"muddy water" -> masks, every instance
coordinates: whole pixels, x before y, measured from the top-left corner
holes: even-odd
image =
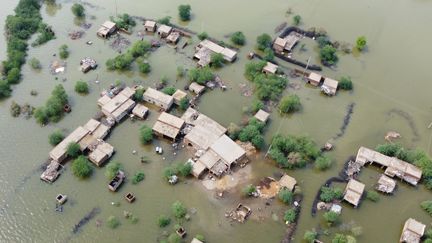
[[[259,221],[255,216],[244,225],[228,224],[223,214],[238,203],[239,199],[234,195],[218,200],[197,181],[189,180],[174,187],[167,185],[161,178],[162,168],[175,161],[183,161],[188,157],[181,152],[174,156],[169,144],[162,141],[154,141],[165,148],[165,159],[153,154],[153,146],[140,146],[137,131],[142,122],[125,121],[114,129],[107,141],[113,145],[117,151],[113,159],[121,162],[130,176],[137,170],[145,171],[146,179],[139,185],[125,184],[117,194],[108,192],[103,169],[97,169],[89,180],[80,181],[72,176],[68,166],[58,181],[51,186],[40,182],[38,167],[47,157],[50,146],[47,141],[48,134],[59,128],[69,131],[84,123],[97,112],[96,100],[100,90],[119,79],[129,84],[137,83],[151,85],[165,74],[176,87],[182,88],[187,80],[175,82],[176,66],[192,67],[193,63],[184,55],[176,54],[172,48],[164,46],[149,56],[153,71],[147,76],[139,75],[135,69],[128,73],[107,72],[104,62],[116,54],[106,42],[94,36],[99,24],[117,12],[157,18],[168,15],[176,16],[176,6],[185,1],[117,1],[113,1],[95,0],[86,5],[88,20],[93,25],[81,40],[69,41],[67,32],[80,29],[70,11],[71,1],[62,1],[56,6],[43,7],[42,12],[45,21],[52,25],[58,37],[44,46],[29,49],[29,56],[38,58],[43,63],[43,71],[34,72],[26,65],[23,70],[23,81],[14,88],[13,97],[0,102],[0,138],[2,142],[0,170],[0,242],[156,242],[163,232],[155,223],[159,214],[169,214],[171,203],[178,199],[197,211],[185,225],[191,236],[199,233],[205,235],[209,242],[279,242],[285,230],[281,220],[283,208],[277,203],[262,212],[268,217]],[[332,38],[353,43],[358,35],[366,35],[370,46],[365,54],[341,55],[337,70],[324,69],[323,73],[331,77],[351,76],[356,84],[354,93],[340,92],[333,99],[322,96],[317,89],[305,86],[297,79],[290,82],[301,84],[299,90],[288,89],[285,93],[296,93],[301,97],[303,108],[301,112],[292,116],[280,117],[274,110],[266,135],[267,142],[274,133],[309,135],[320,144],[339,133],[349,104],[355,103],[354,112],[343,136],[335,141],[336,150],[331,153],[336,162],[332,170],[323,173],[308,169],[288,172],[298,180],[305,197],[295,242],[300,242],[305,230],[326,227],[319,213],[315,219],[310,216],[310,208],[317,189],[329,177],[336,175],[347,157],[355,153],[360,145],[373,147],[384,142],[383,137],[388,130],[396,130],[402,134],[401,142],[407,146],[423,148],[430,153],[431,133],[427,128],[430,121],[429,91],[431,87],[428,66],[432,34],[427,31],[432,20],[432,3],[423,1],[358,1],[350,0],[310,1],[252,0],[222,1],[190,1],[194,15],[187,27],[198,32],[204,31],[221,40],[225,35],[241,29],[245,34],[249,43],[239,51],[239,60],[218,71],[229,87],[226,92],[216,90],[205,94],[198,105],[201,111],[225,125],[242,120],[242,107],[247,106],[253,97],[241,97],[240,84],[247,83],[243,75],[246,54],[252,49],[257,35],[266,32],[273,35],[274,28],[282,22],[292,20],[284,14],[289,7],[303,18],[302,27],[324,27]],[[358,238],[359,242],[397,242],[404,221],[410,216],[430,225],[431,220],[419,207],[419,202],[431,198],[432,194],[421,186],[414,188],[399,183],[397,194],[391,197],[382,197],[378,203],[364,202],[358,210],[344,204],[342,221],[363,226],[363,235]],[[54,86],[62,82],[70,96],[73,109],[61,122],[42,128],[32,120],[10,117],[9,107],[12,100],[37,106],[43,104]],[[65,73],[58,75],[58,81],[48,71],[49,63],[57,58],[52,56],[65,42],[71,49]],[[268,161],[257,159],[251,163],[251,183],[278,171]],[[73,226],[95,207],[99,207],[102,212],[95,217],[102,221],[102,227],[97,227],[94,218],[77,233],[72,235]],[[96,70],[84,75],[78,69],[79,59],[91,55],[102,65]],[[372,167],[363,170],[360,178],[368,189],[372,187],[378,176],[378,170]],[[86,96],[80,96],[73,92],[74,82],[80,79],[88,81],[92,92]],[[59,193],[67,194],[70,199],[62,213],[54,211],[54,198]],[[0,5],[0,22],[4,21],[6,15],[11,13],[17,0],[3,0]],[[116,230],[109,230],[104,223],[111,214],[121,218],[122,225]],[[139,224],[133,225],[123,218],[123,210],[129,211],[140,218]],[[310,55],[317,63],[315,46],[307,44],[308,52],[300,54],[305,61]],[[126,203],[122,196],[129,191],[136,193],[137,201],[133,204]],[[245,200],[250,206],[264,208],[264,201]],[[152,162],[143,165],[138,161],[141,155],[149,156]],[[151,125],[157,117],[157,112],[153,110],[146,124]],[[0,38],[0,55],[5,56],[5,39]],[[409,115],[409,119],[390,110],[400,110]],[[272,211],[279,216],[279,221],[272,220],[270,216]],[[35,88],[40,94],[34,97],[28,93]],[[91,39],[95,44],[89,47],[83,43]],[[136,33],[139,28],[128,39],[137,40]],[[120,202],[120,207],[112,206],[110,202]],[[339,232],[340,228],[332,228],[329,232]],[[138,155],[132,155],[132,150],[138,150]],[[166,229],[171,233],[173,224]],[[179,23],[175,16],[171,21]],[[185,52],[192,53],[190,46]]]

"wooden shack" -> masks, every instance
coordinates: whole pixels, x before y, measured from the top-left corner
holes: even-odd
[[[145,31],[150,32],[155,32],[156,30],[156,23],[155,21],[147,20],[146,20],[144,24],[144,27]]]
[[[174,102],[174,98],[171,96],[152,88],[147,88],[143,95],[143,99],[147,102],[155,105],[165,110],[169,110]]]
[[[426,226],[420,222],[419,222],[414,219],[410,218],[405,222],[400,239],[400,242],[411,243],[420,243],[421,239],[424,234]]]
[[[111,21],[105,21],[98,30],[97,35],[103,38],[107,38],[114,33],[117,29],[117,27],[115,23]]]
[[[344,197],[343,199],[356,207],[358,206],[364,191],[365,185],[362,183],[356,180],[352,179],[350,179],[345,189],[344,193]]]

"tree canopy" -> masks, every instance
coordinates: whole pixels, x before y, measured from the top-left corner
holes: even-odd
[[[191,6],[187,4],[185,5],[179,5],[178,10],[180,19],[183,21],[187,21],[191,19]]]

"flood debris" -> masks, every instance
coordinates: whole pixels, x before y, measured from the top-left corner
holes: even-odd
[[[89,57],[86,57],[80,61],[80,66],[81,70],[83,73],[87,73],[89,71],[93,69],[96,69],[98,65],[96,61],[93,59]]]
[[[41,179],[42,180],[47,182],[50,183],[54,182],[59,176],[61,173],[63,169],[63,167],[61,164],[54,160],[52,160],[40,177]]]
[[[243,96],[248,97],[252,96],[253,92],[253,88],[249,85],[245,83],[240,83],[239,85],[240,91]]]
[[[63,205],[67,200],[67,195],[62,194],[58,194],[56,198],[57,205]]]
[[[66,66],[66,62],[58,60],[54,60],[50,65],[50,70],[51,74],[55,75],[57,74],[64,73],[65,71]]]
[[[75,40],[82,38],[82,36],[83,36],[85,32],[80,30],[76,30],[78,31],[73,31],[69,32],[68,37],[69,35],[70,39]]]
[[[412,131],[413,137],[412,141],[415,142],[415,141],[419,141],[421,137],[415,124],[415,122],[411,115],[408,113],[402,110],[398,109],[391,109],[387,114],[388,116],[392,116],[393,114],[399,116],[404,119],[405,119]]]
[[[391,142],[392,142],[393,139],[396,139],[401,137],[401,136],[398,132],[392,131],[388,131],[390,132],[387,132],[384,138],[386,141]]]
[[[234,221],[238,221],[240,223],[244,223],[247,218],[249,217],[252,212],[252,211],[249,207],[239,203],[237,207],[233,210],[229,212],[226,212],[225,215],[226,218],[229,218]]]
[[[110,44],[109,44],[111,48],[118,52],[122,52],[123,51],[129,47],[131,43],[129,39],[126,38],[121,35],[116,35],[115,39],[114,37],[113,39]]]
[[[333,138],[334,140],[339,138],[343,136],[348,126],[351,119],[351,117],[353,113],[355,105],[354,101],[353,103],[352,103],[348,105],[346,110],[347,110],[346,114],[344,118],[343,123],[338,134],[336,134]]]
[[[100,209],[97,207],[95,207],[88,213],[76,224],[74,226],[72,230],[72,231],[74,234],[78,233],[79,230],[92,219],[98,214],[100,213]]]

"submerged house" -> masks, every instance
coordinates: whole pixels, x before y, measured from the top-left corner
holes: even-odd
[[[177,89],[173,95],[172,96],[174,100],[174,102],[176,105],[180,105],[181,100],[187,97],[187,93],[181,90]]]
[[[155,21],[147,20],[146,20],[144,24],[144,27],[145,31],[150,32],[155,32],[156,30],[156,23]]]
[[[267,62],[266,66],[264,66],[263,71],[262,69],[263,73],[270,74],[276,74],[278,67],[279,66],[270,62]]]
[[[323,85],[321,86],[321,90],[326,94],[330,96],[332,96],[336,94],[337,89],[338,85],[338,81],[329,78],[325,78],[324,81]]]
[[[352,179],[350,179],[345,189],[343,199],[356,207],[358,206],[364,191],[365,185],[362,183],[356,180]]]
[[[169,110],[174,102],[174,98],[171,96],[157,90],[149,87],[150,88],[147,88],[143,95],[143,99],[147,102],[155,105],[165,110]]]
[[[107,38],[114,33],[117,29],[117,27],[115,23],[111,21],[105,21],[98,30],[97,35],[103,38]]]
[[[207,66],[210,62],[210,60],[211,54],[216,53],[222,54],[225,60],[229,62],[233,62],[237,57],[237,52],[225,47],[223,47],[207,39],[205,39],[198,44],[196,48],[196,52],[194,56],[194,58],[198,59],[199,60],[198,64],[201,66]]]
[[[177,44],[180,38],[180,33],[177,31],[172,31],[166,38],[167,42],[175,45],[176,44]]]
[[[285,51],[292,51],[292,50],[302,37],[302,35],[294,31],[290,33],[290,34],[283,38],[279,37],[277,37],[273,43],[273,49],[278,53],[282,53]]]
[[[60,163],[67,157],[67,146],[71,143],[79,143],[89,132],[88,130],[81,126],[79,126],[50,151],[49,155],[51,159]]]
[[[167,25],[161,25],[157,30],[157,34],[162,38],[166,38],[171,32],[172,31],[172,27],[171,27]]]
[[[254,119],[255,118],[259,121],[265,123],[268,121],[270,114],[261,109],[254,115]]]
[[[105,142],[102,142],[97,145],[97,146],[93,151],[89,153],[89,160],[99,167],[113,155],[114,151],[114,147],[111,145]]]
[[[279,181],[279,185],[280,189],[286,188],[287,189],[292,192],[294,189],[297,183],[296,179],[286,174],[284,174]]]
[[[149,111],[149,109],[145,106],[141,104],[138,104],[133,108],[132,113],[132,114],[140,118],[140,119],[144,119],[147,115]]]
[[[110,100],[104,98],[106,103],[102,106],[102,111],[106,116],[111,118],[118,122],[130,112],[134,107],[136,103],[131,98],[134,94],[135,92],[136,91],[129,87],[127,87],[124,89]]]
[[[381,175],[377,183],[376,189],[379,191],[386,193],[393,193],[396,187],[396,181],[393,179],[392,179],[385,175]]]
[[[175,116],[165,112],[163,112],[158,118],[152,129],[153,129],[153,131],[157,136],[166,138],[170,140],[175,141],[175,140],[183,127],[185,123],[183,120]]]
[[[205,86],[199,84],[195,82],[193,82],[189,85],[188,89],[198,95],[202,94],[205,90]]]
[[[314,86],[319,86],[321,82],[323,77],[320,74],[312,72],[310,73],[309,74],[307,78],[308,82],[308,83]]]
[[[420,222],[419,222],[414,219],[410,218],[405,222],[399,242],[412,243],[420,243],[421,239],[424,234],[426,226]]]

